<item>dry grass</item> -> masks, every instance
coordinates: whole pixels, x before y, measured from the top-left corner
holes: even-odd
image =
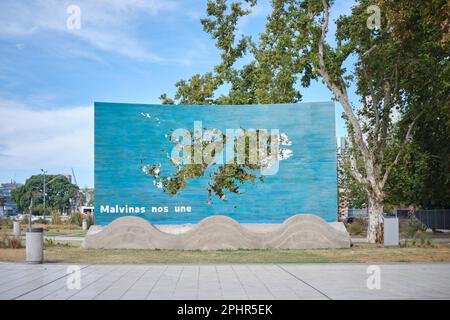
[[[67,223],[55,224],[45,224],[33,223],[33,227],[41,227],[45,229],[46,230],[82,230],[82,228],[80,226],[72,224]]]
[[[140,250],[118,249],[107,250],[97,249],[83,249],[79,247],[80,242],[61,242],[47,247],[44,254],[46,263],[70,263],[109,264],[125,263],[134,264],[167,263],[171,264],[186,263],[199,264],[206,263],[339,263],[377,263],[400,262],[439,262],[450,261],[450,244],[437,244],[432,247],[422,248],[418,247],[396,248],[385,248],[378,245],[356,244],[351,249],[285,250],[239,250],[205,251],[155,250]],[[25,261],[25,249],[0,249],[0,261]]]
[[[79,226],[71,224],[47,224],[33,223],[33,227],[37,228],[39,227],[44,229],[44,236],[62,236],[83,237],[86,235],[87,231],[84,230]],[[28,225],[23,224],[21,227],[21,235],[25,235]],[[1,231],[0,232],[5,232],[9,234],[12,233],[12,227]]]

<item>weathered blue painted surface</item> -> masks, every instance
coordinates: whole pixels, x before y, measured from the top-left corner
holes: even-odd
[[[336,149],[334,107],[332,102],[275,105],[231,106],[177,106],[95,103],[95,201],[96,223],[106,224],[122,215],[134,215],[145,218],[154,223],[195,223],[210,215],[227,215],[241,222],[280,222],[295,214],[304,213],[316,214],[329,221],[337,220]],[[195,121],[202,121],[204,128],[218,128],[225,133],[226,129],[278,129],[287,135],[292,144],[285,147],[293,153],[290,157],[280,162],[277,174],[266,177],[264,183],[247,183],[240,188],[243,194],[227,194],[227,202],[216,198],[209,205],[206,190],[210,172],[202,178],[191,180],[184,189],[172,196],[155,186],[152,177],[143,173],[142,164],[161,163],[161,173],[169,175],[175,173],[167,155],[175,145],[165,137],[174,130],[182,127],[192,132]],[[174,212],[178,206],[190,207],[192,212]],[[159,208],[167,207],[167,212],[151,212]]]

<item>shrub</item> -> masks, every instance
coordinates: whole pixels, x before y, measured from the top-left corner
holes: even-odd
[[[411,241],[412,245],[417,246],[422,246],[427,247],[432,245],[432,240],[430,236],[425,232],[420,230],[418,230],[414,235]]]
[[[347,230],[351,235],[362,235],[366,233],[367,231],[368,223],[367,219],[363,218],[355,218],[352,223],[346,224]]]
[[[13,236],[9,236],[6,232],[2,232],[0,235],[0,248],[6,248],[17,249],[22,248],[22,241],[20,237]]]
[[[416,235],[418,231],[425,232],[427,228],[426,227],[426,226],[419,221],[415,216],[410,216],[405,220],[401,221],[400,226],[400,232],[403,237],[408,238],[412,238]]]
[[[47,225],[49,223],[48,220],[47,220],[43,218],[39,217],[39,218],[31,222],[34,224],[42,224]]]
[[[67,243],[61,243],[56,241],[52,238],[46,238],[44,241],[45,247],[67,247],[70,245]]]
[[[23,216],[23,220],[22,218],[21,223],[23,225],[28,225],[29,221],[29,220],[28,216]]]
[[[411,239],[405,239],[400,242],[400,246],[403,247],[432,247],[434,246],[433,242],[431,238],[426,232],[419,230],[414,235]]]
[[[8,240],[8,236],[5,232],[1,232],[0,235],[0,248],[7,248]]]
[[[13,222],[12,220],[7,218],[2,218],[4,219],[0,219],[0,228],[4,230],[9,230],[13,228]]]
[[[48,247],[54,246],[56,244],[54,239],[52,238],[45,238],[44,241],[45,246]]]
[[[79,212],[75,212],[71,214],[69,219],[69,223],[72,224],[80,226],[82,225],[82,219]]]
[[[56,210],[52,212],[52,216],[51,223],[54,225],[60,225],[62,222],[60,213]]]
[[[89,213],[87,216],[87,229],[91,228],[90,227],[93,223],[93,219],[91,215]]]

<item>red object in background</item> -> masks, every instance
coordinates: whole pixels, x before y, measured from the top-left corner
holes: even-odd
[[[94,207],[81,207],[81,211],[80,216],[83,220],[84,219],[88,218],[89,213],[94,224]]]

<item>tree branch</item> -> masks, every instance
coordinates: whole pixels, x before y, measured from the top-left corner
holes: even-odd
[[[384,95],[383,100],[383,115],[381,125],[381,130],[379,134],[380,135],[379,140],[378,155],[380,162],[383,162],[384,156],[384,151],[386,146],[386,142],[388,133],[388,128],[390,123],[390,119],[391,111],[393,106],[392,91],[391,86],[389,80],[385,79],[383,86]]]
[[[366,69],[367,68],[361,68],[361,69],[363,73],[369,89],[371,99],[370,103],[374,113],[375,121],[375,128],[374,126],[372,141],[373,145],[377,144],[379,139],[380,123],[380,116],[378,108],[379,102],[379,100],[376,94],[376,90],[371,82],[371,78],[368,73]]]
[[[353,135],[358,148],[361,152],[364,161],[366,172],[366,178],[372,189],[377,190],[379,185],[377,184],[374,169],[374,161],[373,156],[370,152],[368,146],[364,140],[362,130],[359,122],[354,113],[345,88],[345,83],[342,82],[338,84],[331,78],[326,66],[324,56],[325,38],[328,30],[329,18],[329,7],[328,0],[322,0],[322,2],[324,9],[323,21],[318,45],[319,63],[319,72],[327,86],[334,94],[336,98],[341,104],[350,122],[354,131]]]
[[[362,57],[364,57],[372,52],[377,46],[376,44],[374,45],[369,49],[362,54]]]
[[[325,37],[327,33],[328,29],[329,17],[329,9],[328,0],[322,0],[324,8],[324,20],[322,24],[322,30],[318,45],[319,61],[319,72],[328,87],[334,94],[338,100],[341,103],[348,118],[355,131],[355,139],[357,143],[359,148],[364,149],[364,142],[362,136],[362,131],[358,121],[354,113],[350,103],[348,97],[345,93],[331,78],[329,74],[325,63],[324,54],[324,49]],[[367,150],[361,150],[365,156],[367,154]],[[345,86],[345,84],[341,83],[341,86]]]
[[[380,184],[380,189],[384,188],[384,186],[388,178],[390,173],[392,170],[397,164],[404,150],[405,145],[410,141],[411,137],[412,130],[416,122],[423,112],[420,112],[410,124],[408,127],[408,129],[403,142],[392,164],[387,168],[385,172],[382,180]]]
[[[367,179],[361,174],[359,170],[358,165],[356,154],[356,151],[353,146],[353,138],[349,136],[349,147],[350,153],[349,151],[350,168],[351,168],[350,172],[353,177],[358,183],[367,187],[369,184]]]

